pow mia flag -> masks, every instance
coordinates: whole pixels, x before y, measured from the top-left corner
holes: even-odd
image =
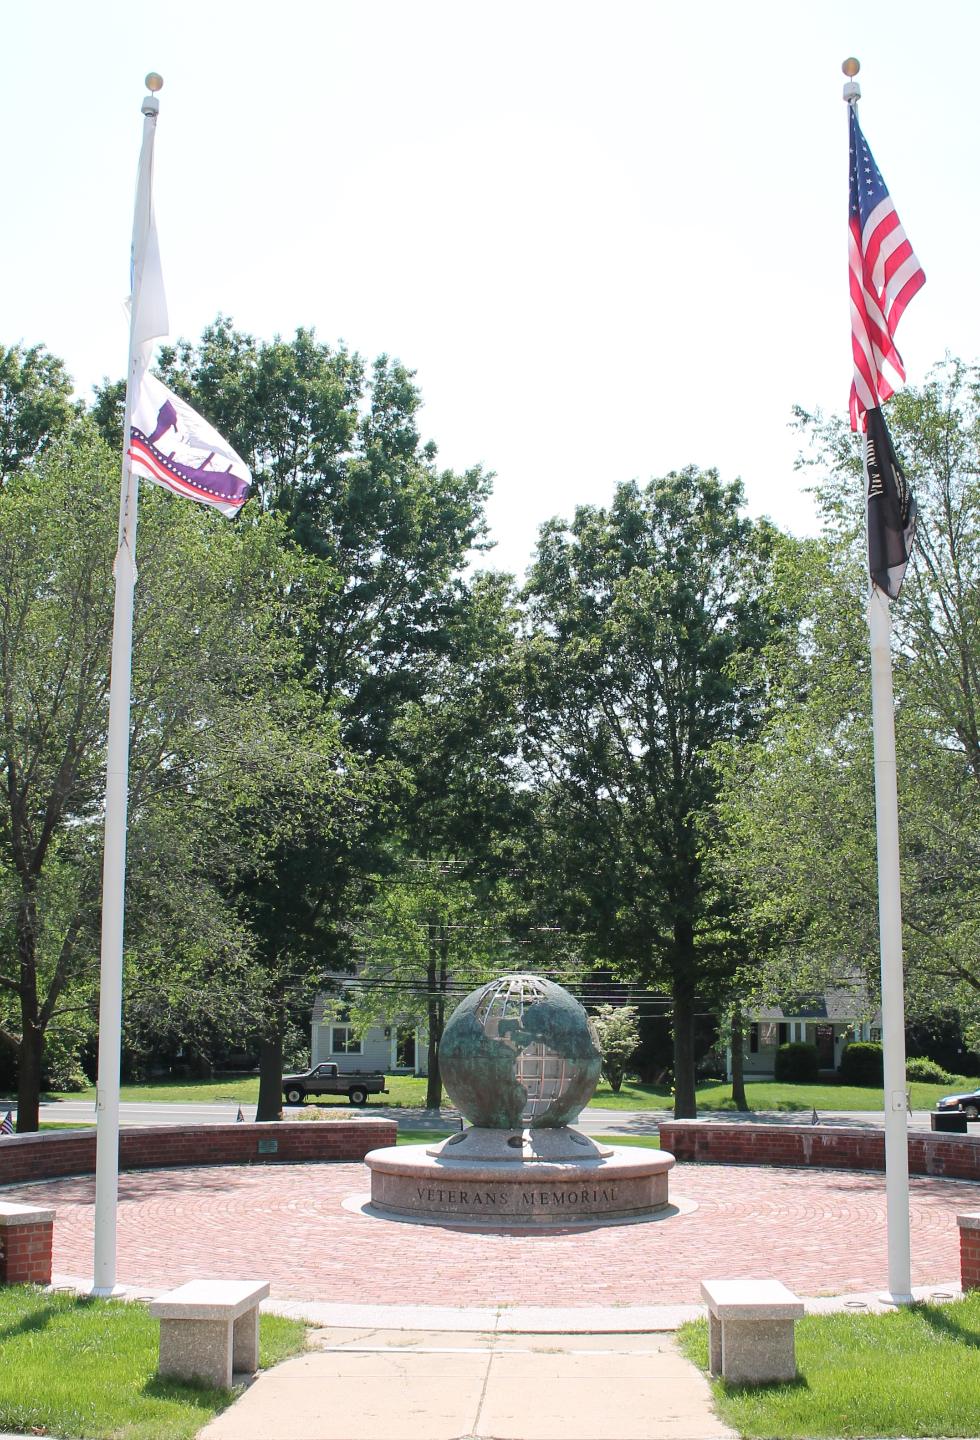
[[[871,582],[892,600],[898,597],[914,542],[917,512],[916,502],[897,458],[880,406],[867,409],[866,421],[867,527],[869,570]]]

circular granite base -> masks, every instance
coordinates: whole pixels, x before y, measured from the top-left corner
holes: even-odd
[[[423,1145],[384,1148],[370,1152],[364,1160],[371,1172],[371,1211],[446,1222],[477,1221],[485,1226],[528,1227],[591,1223],[607,1219],[636,1219],[656,1213],[668,1205],[668,1175],[675,1157],[659,1150],[581,1147],[582,1158],[540,1158],[541,1149],[557,1149],[554,1143],[537,1144],[525,1134],[471,1130],[434,1151]]]

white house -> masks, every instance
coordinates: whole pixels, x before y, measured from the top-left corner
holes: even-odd
[[[318,994],[313,1008],[311,1034],[311,1066],[328,1061],[336,1062],[340,1071],[379,1070],[385,1073],[422,1075],[426,1074],[427,1044],[425,1028],[413,1022],[373,1025],[358,1036],[347,1019],[342,996]]]
[[[756,1010],[747,1015],[744,1029],[743,1060],[745,1078],[773,1075],[776,1052],[781,1044],[797,1042],[813,1045],[817,1048],[821,1071],[838,1071],[844,1050],[854,1040],[880,1040],[880,1010],[868,1018],[867,996],[860,990],[827,991],[823,996],[809,996],[806,1000]],[[731,1049],[727,1053],[727,1076],[732,1079]]]

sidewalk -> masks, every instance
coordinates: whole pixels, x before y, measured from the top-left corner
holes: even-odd
[[[314,1332],[311,1351],[260,1375],[242,1397],[201,1432],[198,1440],[727,1440],[735,1434],[714,1416],[707,1380],[681,1355],[672,1334],[533,1334],[384,1330],[331,1329]]]

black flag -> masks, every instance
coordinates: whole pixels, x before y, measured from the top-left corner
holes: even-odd
[[[898,597],[914,542],[917,511],[916,503],[896,455],[880,406],[867,410],[866,470],[867,478],[867,528],[870,581],[892,599]]]

